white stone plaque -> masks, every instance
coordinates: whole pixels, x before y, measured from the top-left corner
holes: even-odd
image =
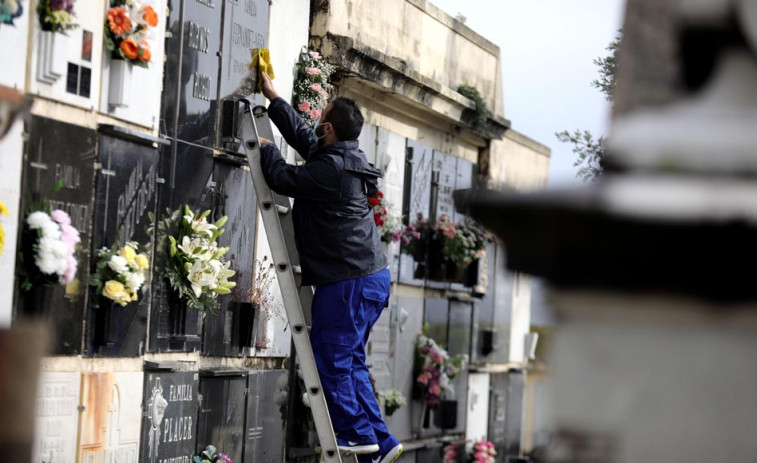
[[[37,394],[36,417],[36,428],[32,463],[75,463],[76,451],[76,441],[78,425],[78,412],[80,385],[80,373],[41,372]]]

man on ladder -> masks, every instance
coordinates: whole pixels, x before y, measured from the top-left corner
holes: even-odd
[[[386,428],[369,378],[365,350],[370,331],[389,300],[390,274],[368,199],[378,191],[378,182],[381,172],[369,164],[357,141],[363,125],[363,116],[353,100],[337,98],[325,108],[315,127],[311,130],[288,103],[278,96],[268,75],[261,71],[263,95],[270,100],[268,115],[286,140],[307,162],[302,167],[287,164],[277,147],[268,140],[261,140],[261,167],[268,186],[275,192],[296,199],[292,210],[296,244],[302,270],[302,284],[315,286],[312,307],[311,344],[340,451],[355,453],[364,461],[375,463],[394,463],[402,453],[402,445]]]

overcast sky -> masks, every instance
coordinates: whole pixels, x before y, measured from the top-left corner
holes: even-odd
[[[625,0],[465,0],[429,0],[453,17],[460,13],[466,17],[466,25],[500,47],[504,90],[505,117],[511,120],[512,128],[550,147],[552,151],[549,187],[581,184],[575,177],[574,156],[571,145],[558,142],[554,133],[562,130],[589,129],[597,136],[604,132],[608,122],[609,104],[598,90],[591,86],[591,82],[598,77],[597,67],[593,63],[594,58],[607,56],[606,48],[622,26]]]

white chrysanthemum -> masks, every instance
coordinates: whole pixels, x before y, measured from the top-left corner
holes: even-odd
[[[51,241],[50,245],[50,249],[53,254],[56,258],[63,259],[69,254],[67,245],[60,240],[54,239],[56,240],[49,240]],[[42,240],[48,240],[48,238],[42,238]]]
[[[52,253],[46,252],[39,252],[35,259],[35,263],[42,273],[49,275],[56,274],[57,269],[59,264],[58,259]]]
[[[59,275],[63,275],[66,271],[68,267],[68,263],[66,258],[64,257],[58,257],[56,260],[56,268],[55,273]]]
[[[27,223],[31,229],[37,229],[42,227],[45,223],[52,222],[52,220],[47,213],[40,211],[32,212],[27,218]]]
[[[125,278],[126,282],[126,286],[133,291],[139,290],[143,284],[145,280],[144,275],[140,272],[135,273],[128,273]]]
[[[108,262],[108,266],[115,272],[119,274],[122,274],[128,270],[128,261],[124,258],[117,255],[113,255]]]
[[[40,229],[43,237],[51,238],[59,241],[62,235],[62,231],[59,225],[50,219],[49,221],[41,225]]]

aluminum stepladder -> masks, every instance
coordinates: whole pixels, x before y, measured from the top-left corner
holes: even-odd
[[[261,136],[273,141],[274,137],[266,108],[262,106],[252,107],[247,100],[238,100],[242,107],[238,123],[238,136],[241,140],[240,151],[246,155],[266,234],[268,239],[285,308],[291,330],[292,339],[309,399],[310,406],[321,447],[321,461],[329,463],[357,463],[357,457],[353,455],[340,455],[314,357],[308,333],[308,322],[302,308],[309,310],[314,296],[310,287],[299,288],[294,273],[299,270],[299,260],[295,245],[290,201],[287,197],[274,193],[267,185],[260,164],[260,145],[259,140]]]

